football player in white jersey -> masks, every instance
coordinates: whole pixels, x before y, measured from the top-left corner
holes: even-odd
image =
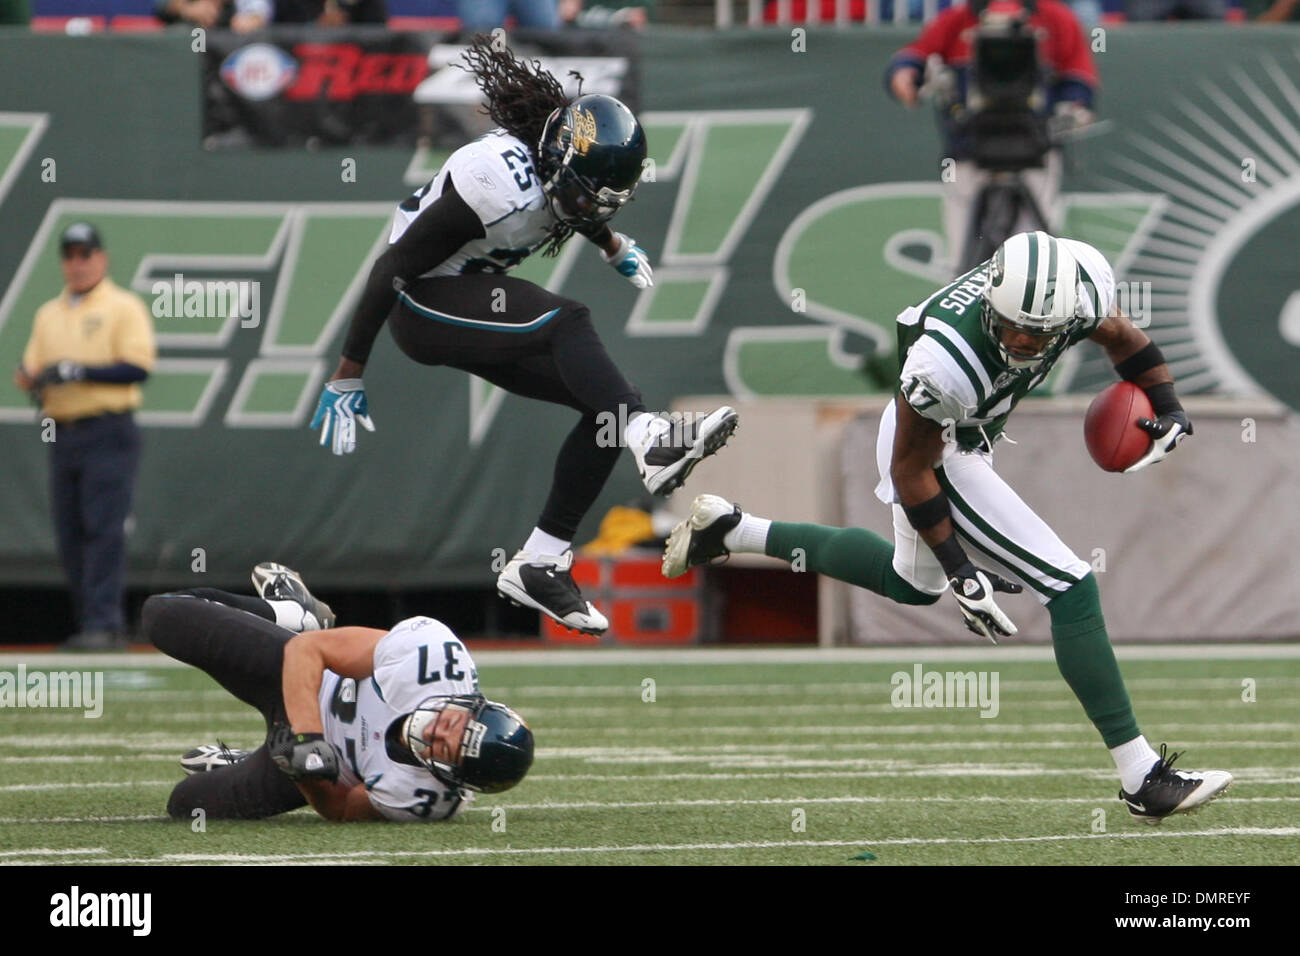
[[[386,320],[400,349],[418,363],[463,369],[517,395],[572,407],[582,415],[558,452],[549,495],[535,528],[498,577],[498,592],[575,630],[598,635],[609,626],[603,614],[583,598],[570,573],[572,540],[626,444],[650,493],[667,495],[684,482],[697,462],[721,448],[738,423],[735,411],[725,406],[701,418],[670,419],[648,413],[640,392],[625,379],[604,348],[585,305],[505,274],[531,253],[554,255],[575,231],[597,246],[604,260],[640,290],[654,282],[648,258],[632,239],[609,228],[609,219],[634,196],[646,155],[646,139],[640,124],[624,104],[609,96],[588,94],[569,101],[559,83],[536,62],[524,63],[480,34],[464,56],[487,100],[486,111],[499,127],[453,153],[435,178],[398,206],[387,250],[376,260],[350,325],[338,367],[324,389],[311,428],[321,427],[321,444],[342,455],[355,449],[357,423],[372,431],[362,377],[375,337]]]
[[[1133,815],[1151,822],[1204,805],[1233,781],[1224,771],[1187,772],[1172,769],[1174,756],[1157,755],[1140,731],[1105,629],[1097,583],[1091,571],[993,469],[992,449],[1018,400],[1046,378],[1057,359],[1072,345],[1089,338],[1103,348],[1119,375],[1148,392],[1156,418],[1138,422],[1152,437],[1151,449],[1127,471],[1138,471],[1170,454],[1193,429],[1174,392],[1173,379],[1159,348],[1116,307],[1115,278],[1107,260],[1089,244],[1036,232],[1014,235],[988,260],[898,316],[900,388],[882,417],[877,449],[880,480],[876,495],[893,507],[893,542],[864,529],[775,522],[747,514],[723,498],[704,494],[694,501],[690,517],[671,533],[662,570],[669,577],[728,552],[757,552],[788,560],[799,554],[809,568],[907,604],[933,604],[950,587],[967,627],[993,641],[1017,631],[993,596],[1028,589],[1050,610],[1054,653],[1060,670],[1112,754],[1121,780],[1121,797]]]
[[[533,734],[518,713],[481,695],[475,665],[463,643],[444,624],[427,617],[408,618],[389,630],[333,626],[332,612],[309,593],[298,574],[277,564],[262,564],[253,572],[258,598],[203,588],[154,596],[145,601],[142,631],[161,651],[203,670],[239,699],[259,709],[267,723],[267,741],[255,751],[231,751],[223,745],[196,748],[181,759],[190,775],[175,787],[167,804],[170,817],[189,820],[197,808],[213,819],[257,819],[285,812],[308,804],[330,821],[387,820],[404,823],[449,820],[464,808],[477,792],[498,793],[515,785],[525,776],[533,760]]]

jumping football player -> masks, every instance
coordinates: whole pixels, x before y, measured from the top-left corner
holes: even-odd
[[[1017,593],[1027,586],[1050,612],[1054,652],[1060,671],[1109,748],[1122,781],[1120,796],[1133,815],[1151,822],[1204,805],[1233,782],[1226,771],[1185,772],[1171,768],[1177,755],[1156,754],[1140,731],[1105,628],[1095,575],[993,470],[992,450],[1017,402],[1045,378],[1068,347],[1087,338],[1102,346],[1120,377],[1145,389],[1157,417],[1138,422],[1152,437],[1151,449],[1127,471],[1137,471],[1169,455],[1193,429],[1174,392],[1173,379],[1158,347],[1116,308],[1115,279],[1108,261],[1090,245],[1037,232],[1014,235],[987,261],[898,316],[900,390],[883,414],[878,437],[879,499],[893,506],[894,542],[863,529],[776,522],[751,515],[718,496],[702,495],[694,500],[689,518],[675,527],[666,549],[662,572],[669,577],[729,552],[755,552],[789,560],[799,548],[808,568],[906,604],[931,605],[950,587],[968,628],[994,641],[1017,630],[995,601],[995,592]],[[967,549],[988,569],[977,567]]]
[[[522,62],[480,34],[464,56],[487,100],[486,112],[499,127],[453,153],[436,177],[397,207],[388,249],[376,260],[350,325],[337,370],[324,389],[311,428],[321,427],[321,443],[341,455],[355,450],[356,422],[373,431],[361,377],[379,328],[387,321],[399,348],[418,363],[463,369],[515,394],[572,407],[582,415],[558,452],[549,496],[534,530],[498,577],[498,592],[582,633],[600,634],[609,621],[583,598],[570,573],[574,533],[610,475],[624,441],[633,454],[646,488],[664,496],[682,484],[698,461],[720,449],[737,425],[736,412],[724,406],[698,421],[672,420],[648,413],[639,391],[626,380],[604,349],[585,305],[505,274],[531,253],[556,254],[574,231],[596,244],[606,262],[641,290],[653,284],[647,255],[629,237],[611,230],[607,221],[633,197],[647,152],[642,126],[624,104],[609,96],[588,94],[569,101],[557,80],[536,62]],[[610,441],[607,422],[627,423],[622,435]]]
[[[207,588],[151,596],[143,608],[143,631],[150,641],[168,655],[204,670],[232,694],[261,712],[267,724],[267,741],[255,751],[231,751],[223,745],[199,747],[183,756],[182,767],[191,774],[173,789],[166,809],[172,818],[189,820],[197,809],[214,819],[260,819],[310,805],[330,821],[436,822],[453,818],[478,793],[508,790],[524,777],[533,760],[533,733],[513,710],[480,695],[476,667],[463,643],[443,624],[427,617],[412,617],[387,630],[335,626],[331,610],[312,596],[295,571],[267,562],[253,570],[257,598]]]

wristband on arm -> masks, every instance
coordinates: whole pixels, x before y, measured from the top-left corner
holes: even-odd
[[[929,499],[916,505],[903,505],[903,509],[908,520],[912,527],[919,532],[933,527],[950,517],[951,511],[949,502],[944,492],[939,492]]]
[[[1134,381],[1144,373],[1165,363],[1165,359],[1159,347],[1152,341],[1129,357],[1114,365],[1116,373],[1123,379],[1127,381]]]
[[[1183,411],[1182,407],[1175,394],[1173,383],[1162,383],[1147,388],[1144,390],[1151,402],[1154,413],[1157,418],[1176,412]]]
[[[968,570],[973,571],[973,564],[958,541],[955,533],[931,549],[943,568],[946,575],[949,579],[960,575]]]

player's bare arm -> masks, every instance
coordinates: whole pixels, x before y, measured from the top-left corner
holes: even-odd
[[[325,669],[329,669],[344,677],[363,679],[373,675],[373,658],[375,647],[386,632],[377,628],[345,627],[326,630],[304,632],[290,640],[285,647],[282,677],[285,706],[291,728],[298,733],[322,733],[322,725],[318,707],[318,697]]]
[[[301,738],[322,735],[323,729],[317,702],[324,671],[328,669],[343,676],[359,679],[372,676],[374,648],[386,632],[378,629],[358,627],[345,627],[326,630],[302,632],[286,644],[282,677],[285,705],[291,731]],[[363,784],[348,785],[333,780],[302,776],[295,778],[295,784],[312,806],[325,819],[336,822],[348,822],[383,818],[370,803]]]
[[[1101,346],[1113,365],[1119,365],[1153,343],[1143,330],[1134,325],[1118,308],[1112,314],[1100,322],[1089,338]],[[1141,373],[1133,379],[1133,383],[1144,389],[1160,384],[1173,383],[1173,377],[1166,364],[1163,362]]]
[[[921,416],[900,394],[896,402],[896,424],[891,471],[891,477],[904,508],[912,508],[934,499],[943,493],[933,468],[941,458],[945,442],[942,426]],[[950,518],[944,517],[939,522],[918,531],[924,541],[933,549],[954,536]]]
[[[976,568],[957,538],[950,516],[950,505],[941,488],[934,470],[941,458],[945,442],[943,426],[919,414],[900,393],[896,401],[896,427],[891,468],[891,479],[910,523],[935,554],[949,580],[968,629],[997,643],[998,637],[1016,634],[1016,627],[993,599],[994,590],[1017,594],[1022,588],[990,572]]]
[[[1151,401],[1156,419],[1140,419],[1137,424],[1152,436],[1152,445],[1149,452],[1127,469],[1126,473],[1138,471],[1167,457],[1194,429],[1175,394],[1172,375],[1159,348],[1117,308],[1099,324],[1089,337],[1103,348],[1121,378],[1143,389]]]

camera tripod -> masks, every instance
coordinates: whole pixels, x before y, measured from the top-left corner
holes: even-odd
[[[981,188],[974,201],[959,262],[958,273],[963,273],[990,258],[1003,242],[1018,231],[1017,226],[1024,213],[1029,216],[1031,230],[1049,231],[1045,216],[1022,178],[1021,171],[992,171],[990,181]]]

